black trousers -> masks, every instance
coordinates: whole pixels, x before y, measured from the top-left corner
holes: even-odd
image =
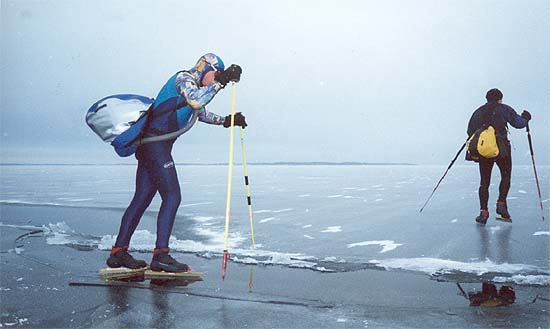
[[[480,209],[484,210],[488,210],[489,189],[492,170],[495,162],[497,165],[501,175],[501,179],[499,187],[499,193],[498,202],[506,202],[507,195],[509,191],[511,182],[512,160],[510,156],[507,156],[494,160],[483,159],[479,161],[480,181],[479,191]]]

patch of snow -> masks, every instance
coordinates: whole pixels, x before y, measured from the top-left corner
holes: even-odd
[[[533,285],[546,286],[550,286],[550,275],[525,275],[517,274],[519,275],[514,275],[510,277],[496,277],[492,280],[497,283],[512,283],[522,285]]]
[[[381,240],[375,241],[377,240],[373,241],[366,241],[355,243],[349,244],[348,243],[347,248],[351,248],[361,246],[375,245],[379,245],[382,246],[382,251],[381,249],[380,253],[384,253],[393,250],[402,245],[391,240]]]
[[[320,232],[324,233],[334,233],[341,232],[341,226],[331,226],[329,227],[328,227],[324,230]]]

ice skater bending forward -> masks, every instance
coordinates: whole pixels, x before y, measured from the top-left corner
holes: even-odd
[[[154,271],[181,272],[191,271],[188,265],[177,261],[169,255],[169,240],[178,207],[181,201],[181,193],[175,166],[171,153],[174,139],[140,145],[135,153],[138,163],[135,193],[130,204],[123,215],[118,235],[106,264],[111,268],[124,267],[135,269],[147,266],[146,261],[134,259],[128,252],[128,246],[143,214],[158,191],[162,199],[157,221],[157,237],[150,268]],[[149,112],[148,119],[143,132],[144,138],[164,135],[178,130],[187,120],[181,116],[186,113],[179,110],[188,106],[194,111],[198,111],[198,121],[216,125],[230,126],[230,115],[223,117],[207,111],[205,107],[228,82],[239,82],[242,70],[235,63],[226,69],[221,59],[215,55],[210,53],[202,56],[192,69],[175,73],[160,90]],[[233,120],[236,126],[246,127],[245,117],[238,112]]]

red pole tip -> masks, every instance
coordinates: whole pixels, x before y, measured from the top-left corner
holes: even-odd
[[[227,266],[227,262],[230,257],[230,254],[226,251],[224,251],[222,265],[222,280],[224,280],[226,272]]]

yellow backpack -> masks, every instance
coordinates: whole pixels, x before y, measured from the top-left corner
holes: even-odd
[[[496,134],[495,130],[493,126],[489,125],[479,129],[471,136],[467,143],[467,159],[470,160],[478,161],[480,157],[491,159],[498,157],[499,153],[499,149],[497,141]]]

